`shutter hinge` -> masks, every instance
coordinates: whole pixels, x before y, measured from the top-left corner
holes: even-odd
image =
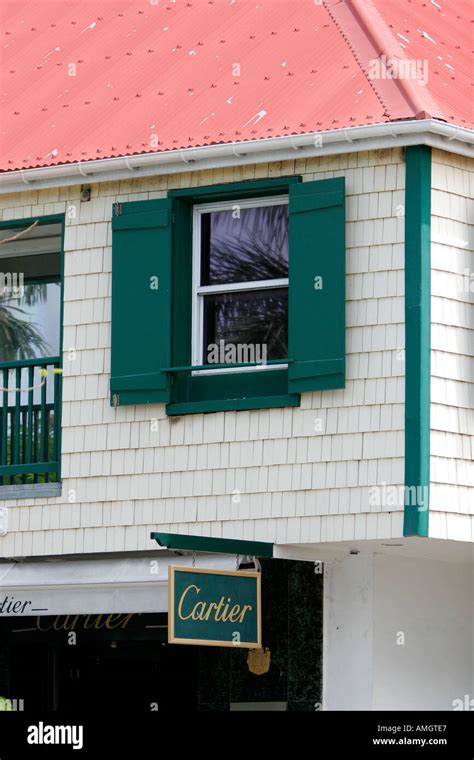
[[[116,216],[120,216],[122,213],[122,204],[120,203],[115,203],[114,206],[114,215]]]
[[[176,219],[175,213],[173,211],[172,216],[172,223],[175,223]]]
[[[119,406],[120,402],[119,394],[113,394],[112,397],[112,404],[114,408],[117,408]]]

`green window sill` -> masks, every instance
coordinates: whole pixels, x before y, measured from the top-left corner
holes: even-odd
[[[299,406],[300,402],[300,398],[299,394],[290,394],[288,395],[261,397],[241,398],[214,400],[202,400],[198,401],[170,403],[166,407],[166,413],[171,416],[198,413],[207,413],[225,411],[232,411],[258,409],[276,408],[280,407]]]
[[[277,407],[298,406],[300,402],[300,393],[288,394],[288,369],[208,374],[193,375],[189,372],[177,372],[173,379],[171,400],[166,407],[166,414],[173,415]]]

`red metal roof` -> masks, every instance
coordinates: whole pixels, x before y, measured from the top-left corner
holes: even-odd
[[[1,171],[165,150],[379,123],[398,119],[431,116],[462,126],[473,126],[471,101],[469,0],[329,0],[322,5],[320,0],[157,0],[67,0],[2,0],[1,9],[2,62],[1,89],[3,123],[0,134]],[[393,55],[413,61],[423,78],[423,66],[427,66],[428,80],[424,85],[412,78],[374,77],[370,62],[382,53],[388,61]]]

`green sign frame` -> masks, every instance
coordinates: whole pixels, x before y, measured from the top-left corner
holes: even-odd
[[[233,571],[175,566],[169,566],[168,643],[178,644],[243,648],[262,648],[261,615],[261,573],[254,571]]]

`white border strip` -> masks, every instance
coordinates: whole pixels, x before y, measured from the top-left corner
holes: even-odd
[[[295,135],[229,143],[81,162],[0,173],[0,193],[7,193],[104,181],[112,181],[156,175],[160,175],[258,163],[291,160],[301,158],[318,157],[420,144],[474,158],[474,131],[432,119],[402,121]]]

